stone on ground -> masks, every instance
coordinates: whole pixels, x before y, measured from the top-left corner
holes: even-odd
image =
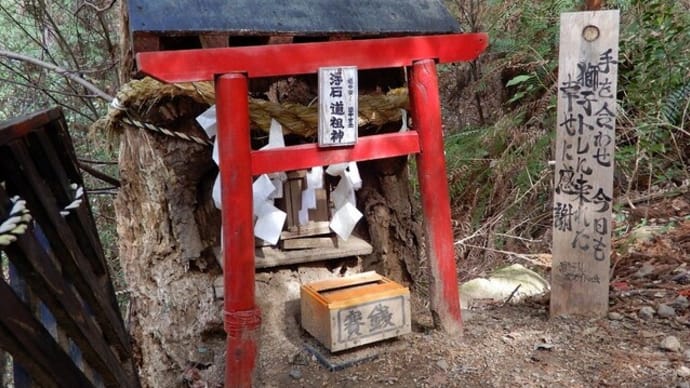
[[[655,311],[652,307],[648,306],[644,306],[639,310],[638,315],[641,319],[645,320],[649,320],[653,318]]]
[[[664,338],[660,344],[660,348],[663,350],[671,352],[680,352],[681,350],[681,346],[680,342],[677,337],[673,336],[666,336],[668,337]]]
[[[685,378],[690,376],[690,368],[689,368],[686,366],[682,365],[677,369],[677,373],[678,377]]]
[[[657,315],[661,318],[666,318],[664,319],[672,318],[676,316],[676,311],[671,306],[664,304],[660,304],[657,309]]]
[[[460,299],[463,310],[469,307],[473,300],[504,301],[519,287],[511,299],[511,302],[517,302],[525,297],[539,295],[546,293],[550,288],[549,283],[539,274],[519,264],[513,264],[513,265],[499,269],[489,274],[488,278],[479,278],[473,279],[461,285],[460,290]]]
[[[682,311],[686,309],[690,306],[690,302],[689,302],[687,297],[680,295],[679,296],[675,298],[671,305],[672,306],[677,309],[677,310]]]

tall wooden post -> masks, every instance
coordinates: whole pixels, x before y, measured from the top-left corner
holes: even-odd
[[[602,0],[585,0],[585,10],[593,11],[595,10],[599,10],[602,8],[603,2]]]
[[[550,311],[552,316],[566,315],[604,316],[608,310],[610,255],[611,249],[613,180],[615,137],[616,92],[618,61],[619,15],[617,10],[568,13],[561,14],[556,151],[553,218],[553,261]]]
[[[224,269],[225,330],[227,334],[227,346],[225,380],[225,387],[251,387],[257,349],[257,341],[261,317],[259,309],[255,306],[255,277],[252,190],[250,131],[249,127],[248,80],[244,74],[232,73],[216,77],[218,139],[222,201],[222,226]]]
[[[427,59],[414,62],[410,70],[409,83],[412,125],[419,135],[421,152],[417,156],[418,174],[424,217],[424,226],[427,257],[430,267],[430,280],[431,308],[435,324],[451,335],[461,334],[462,330],[454,247],[451,225],[450,204],[447,181],[441,120],[440,102],[435,60]]]

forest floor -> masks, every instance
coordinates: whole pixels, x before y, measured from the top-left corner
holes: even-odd
[[[600,386],[623,387],[690,387],[690,312],[687,301],[690,288],[690,220],[676,225],[641,226],[616,239],[610,293],[610,308],[607,316],[597,319],[571,317],[549,319],[548,295],[514,304],[488,303],[463,312],[463,337],[453,338],[431,328],[431,317],[422,300],[413,292],[412,333],[374,345],[330,355],[326,352],[326,358],[343,368],[332,372],[304,347],[314,341],[304,331],[293,329],[287,333],[291,346],[281,346],[281,340],[264,335],[259,358],[257,386],[272,387],[377,387],[384,386],[407,387],[587,387]],[[651,206],[657,211],[673,209],[670,199]],[[688,204],[690,197],[676,199]],[[288,324],[297,322],[288,317]]]

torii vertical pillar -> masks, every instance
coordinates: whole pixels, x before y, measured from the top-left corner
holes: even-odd
[[[247,77],[239,72],[217,76],[215,80],[217,111],[217,120],[222,202],[222,226],[224,273],[224,312],[225,330],[227,334],[227,347],[225,376],[226,386],[233,387],[251,387],[257,349],[257,342],[261,319],[260,312],[255,303],[255,278],[252,187],[250,130],[249,126],[248,83]]]
[[[414,62],[409,73],[409,86],[412,126],[418,133],[421,151],[417,154],[418,174],[424,217],[424,227],[427,257],[430,267],[429,278],[430,282],[431,308],[435,324],[451,335],[461,335],[462,326],[451,219],[449,194],[447,180],[442,127],[438,81],[435,60],[429,59]]]

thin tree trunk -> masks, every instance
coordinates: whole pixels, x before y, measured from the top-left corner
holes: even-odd
[[[591,11],[595,10],[599,10],[602,8],[604,1],[602,0],[585,0],[585,10],[589,10]]]
[[[120,6],[119,11],[120,19],[120,65],[118,70],[120,85],[123,85],[131,79],[135,68],[132,50],[132,42],[129,27],[128,2],[127,0],[120,0]]]
[[[6,354],[1,350],[0,351],[0,387],[5,387],[4,380],[6,372],[7,360]]]

